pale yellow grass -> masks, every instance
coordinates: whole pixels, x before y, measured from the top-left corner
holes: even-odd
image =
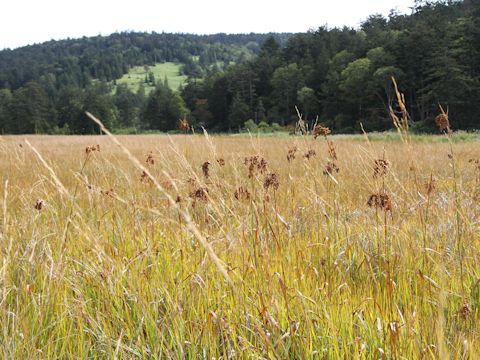
[[[472,160],[480,158],[480,145],[475,142],[454,144],[452,157],[449,143],[425,143],[408,146],[400,142],[362,142],[333,137],[340,171],[325,175],[324,170],[329,156],[325,139],[297,138],[286,139],[185,136],[118,136],[119,141],[145,166],[161,187],[157,187],[107,136],[72,137],[28,136],[28,140],[44,160],[43,164],[21,136],[0,137],[1,208],[0,261],[0,349],[3,358],[247,358],[444,358],[476,358],[480,345],[479,322],[480,290],[479,280],[480,246],[480,170]],[[185,220],[190,219],[226,270],[234,286],[229,285]],[[267,172],[249,178],[244,159],[256,155],[267,160]],[[393,211],[367,207],[369,196],[382,191],[390,196]],[[376,159],[385,159],[390,163],[387,175],[373,178]],[[268,173],[278,174],[279,189],[265,189],[264,180]],[[235,191],[242,187],[248,190],[250,198],[235,199]],[[425,185],[432,176],[436,185],[429,196]],[[299,147],[291,163],[285,157],[293,146]],[[210,162],[208,179],[203,175],[201,167],[206,160]],[[85,147],[100,144],[100,150],[86,154]],[[193,196],[198,189],[205,189],[206,199]],[[307,160],[303,155],[314,149],[317,155]],[[174,206],[161,188],[179,203]],[[145,163],[150,151],[155,164]],[[34,209],[38,200],[42,200],[42,210]]]

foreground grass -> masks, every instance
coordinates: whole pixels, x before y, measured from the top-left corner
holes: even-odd
[[[283,358],[476,358],[480,342],[479,324],[480,184],[480,143],[434,143],[368,142],[334,137],[335,155],[323,139],[240,138],[187,136],[119,136],[120,140],[153,175],[158,187],[106,137],[67,137],[33,136],[27,138],[46,162],[46,166],[21,137],[0,137],[1,210],[0,215],[0,348],[4,358],[230,358],[234,357]],[[199,230],[229,273],[223,276],[193,232]],[[366,204],[373,194],[387,194],[389,202],[370,207]],[[85,152],[86,147],[98,144],[100,150]]]

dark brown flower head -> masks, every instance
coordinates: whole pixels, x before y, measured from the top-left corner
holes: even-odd
[[[209,170],[210,162],[207,161],[203,163],[201,167],[202,169],[203,175],[204,173],[205,178],[209,178]]]
[[[35,204],[34,207],[36,210],[41,211],[43,209],[44,205],[44,201],[40,199],[37,199]]]
[[[149,165],[154,165],[155,163],[154,156],[153,158],[153,154],[151,151],[147,156],[146,160],[146,164]]]
[[[460,317],[464,320],[466,320],[472,312],[472,310],[470,306],[467,302],[464,302],[464,303],[459,311],[459,313]]]
[[[370,195],[367,205],[370,207],[374,207],[377,208],[382,209],[385,211],[392,211],[392,205],[391,200],[388,194],[384,193],[378,193]]]
[[[182,131],[187,132],[189,129],[189,124],[186,118],[182,119],[180,119],[179,122],[179,129]]]
[[[308,161],[311,158],[316,156],[316,151],[312,149],[308,150],[308,152],[304,154],[304,156]]]
[[[290,162],[296,158],[296,153],[298,149],[298,148],[296,145],[288,150],[287,157],[287,161]]]
[[[389,169],[389,165],[390,165],[388,161],[383,159],[378,159],[374,161],[374,178],[382,177],[383,176],[387,175]]]
[[[278,176],[276,173],[270,173],[265,177],[264,184],[263,183],[265,190],[268,190],[269,188],[273,188],[274,191],[278,190],[279,185],[279,181]]]
[[[179,196],[181,195],[177,195],[175,201],[176,203],[180,203],[182,200],[183,199]]]
[[[338,173],[340,169],[339,168],[335,162],[329,161],[326,165],[323,171],[324,176],[333,175],[333,173]]]
[[[249,190],[241,186],[235,191],[234,195],[237,200],[249,200],[251,196]]]
[[[319,124],[315,126],[313,130],[313,135],[315,139],[319,136],[325,136],[325,137],[331,133],[330,129],[327,127],[323,127],[323,126]]]
[[[98,143],[97,145],[87,146],[85,150],[86,154],[89,154],[93,152],[99,152],[100,150],[100,146]]]
[[[441,131],[450,131],[450,127],[448,115],[447,113],[442,112],[441,114],[437,115],[436,119],[435,117],[435,122]]]
[[[260,156],[252,156],[250,157],[246,157],[244,160],[244,164],[248,167],[249,173],[248,177],[251,178],[257,173],[264,174],[267,170],[267,161],[263,158],[258,157]]]
[[[189,195],[191,199],[192,197],[194,205],[197,201],[207,202],[208,200],[208,189],[206,188],[197,188],[189,194]]]
[[[222,158],[220,158],[216,160],[218,164],[218,165],[222,167],[225,166],[225,160]]]

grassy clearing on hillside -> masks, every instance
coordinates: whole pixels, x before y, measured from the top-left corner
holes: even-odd
[[[156,81],[163,81],[166,77],[169,85],[172,90],[177,90],[181,84],[183,84],[188,77],[180,74],[181,64],[169,62],[159,63],[154,66],[150,66],[146,67],[142,66],[133,67],[130,71],[121,78],[116,80],[116,84],[127,84],[132,91],[136,92],[140,84],[145,85],[145,91],[147,94],[156,87],[150,83],[145,83],[145,78],[149,72],[153,73]]]
[[[478,142],[442,143],[363,142],[342,137],[317,138],[248,138],[150,135],[117,137],[148,172],[143,170],[106,136],[27,136],[31,149],[21,136],[0,136],[0,347],[3,358],[323,358],[327,359],[436,358],[477,358],[479,346],[480,262],[480,147]]]

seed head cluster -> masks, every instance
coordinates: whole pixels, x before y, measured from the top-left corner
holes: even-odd
[[[319,136],[322,136],[327,137],[331,132],[329,128],[327,127],[323,127],[323,126],[319,124],[315,126],[313,130],[313,135],[315,139]]]
[[[207,161],[203,163],[201,167],[202,169],[203,175],[208,179],[210,175],[209,173],[210,169],[209,170],[210,162]]]
[[[242,186],[235,190],[234,196],[236,200],[249,200],[251,196],[250,192],[246,188]]]
[[[435,121],[436,125],[438,126],[441,131],[447,131],[447,133],[450,129],[450,125],[449,121],[448,114],[447,114],[443,112],[442,113],[436,116]]]
[[[179,120],[179,129],[182,131],[186,132],[190,129],[189,124],[186,118]]]
[[[384,159],[378,159],[374,161],[374,172],[373,177],[376,178],[382,177],[387,175],[389,170],[389,167],[390,165],[388,161]]]
[[[392,203],[389,195],[385,193],[373,193],[375,194],[371,194],[367,202],[368,207],[373,207],[378,209],[382,209],[385,211],[392,211]]]
[[[304,155],[304,156],[307,160],[311,160],[309,159],[312,158],[316,156],[316,151],[312,149],[308,150]]]
[[[298,151],[298,147],[296,145],[288,150],[287,157],[287,161],[289,162],[293,161],[296,157],[296,152]]]
[[[279,182],[278,175],[275,173],[269,173],[265,178],[263,186],[264,186],[265,190],[267,190],[271,188],[275,191],[278,190],[279,185],[280,183]]]
[[[209,192],[207,188],[201,187],[196,189],[189,194],[190,198],[193,199],[193,207],[198,201],[205,202],[205,204],[208,200],[208,194]]]
[[[256,173],[262,174],[266,173],[267,169],[267,162],[265,159],[258,156],[250,156],[252,157],[247,157],[244,159],[244,163],[248,168],[249,173],[248,176],[250,178],[254,177]]]
[[[85,149],[86,154],[89,154],[95,152],[99,152],[100,150],[100,146],[99,144],[95,144],[97,145],[87,146]]]
[[[147,165],[152,166],[155,164],[155,160],[154,159],[153,154],[151,151],[147,156],[145,161]]]
[[[333,173],[338,173],[340,170],[337,164],[333,161],[328,161],[323,171],[323,174],[327,176],[329,175],[333,175]]]
[[[41,211],[43,209],[44,205],[44,201],[40,199],[37,199],[36,204],[35,202],[34,208],[39,211]]]

